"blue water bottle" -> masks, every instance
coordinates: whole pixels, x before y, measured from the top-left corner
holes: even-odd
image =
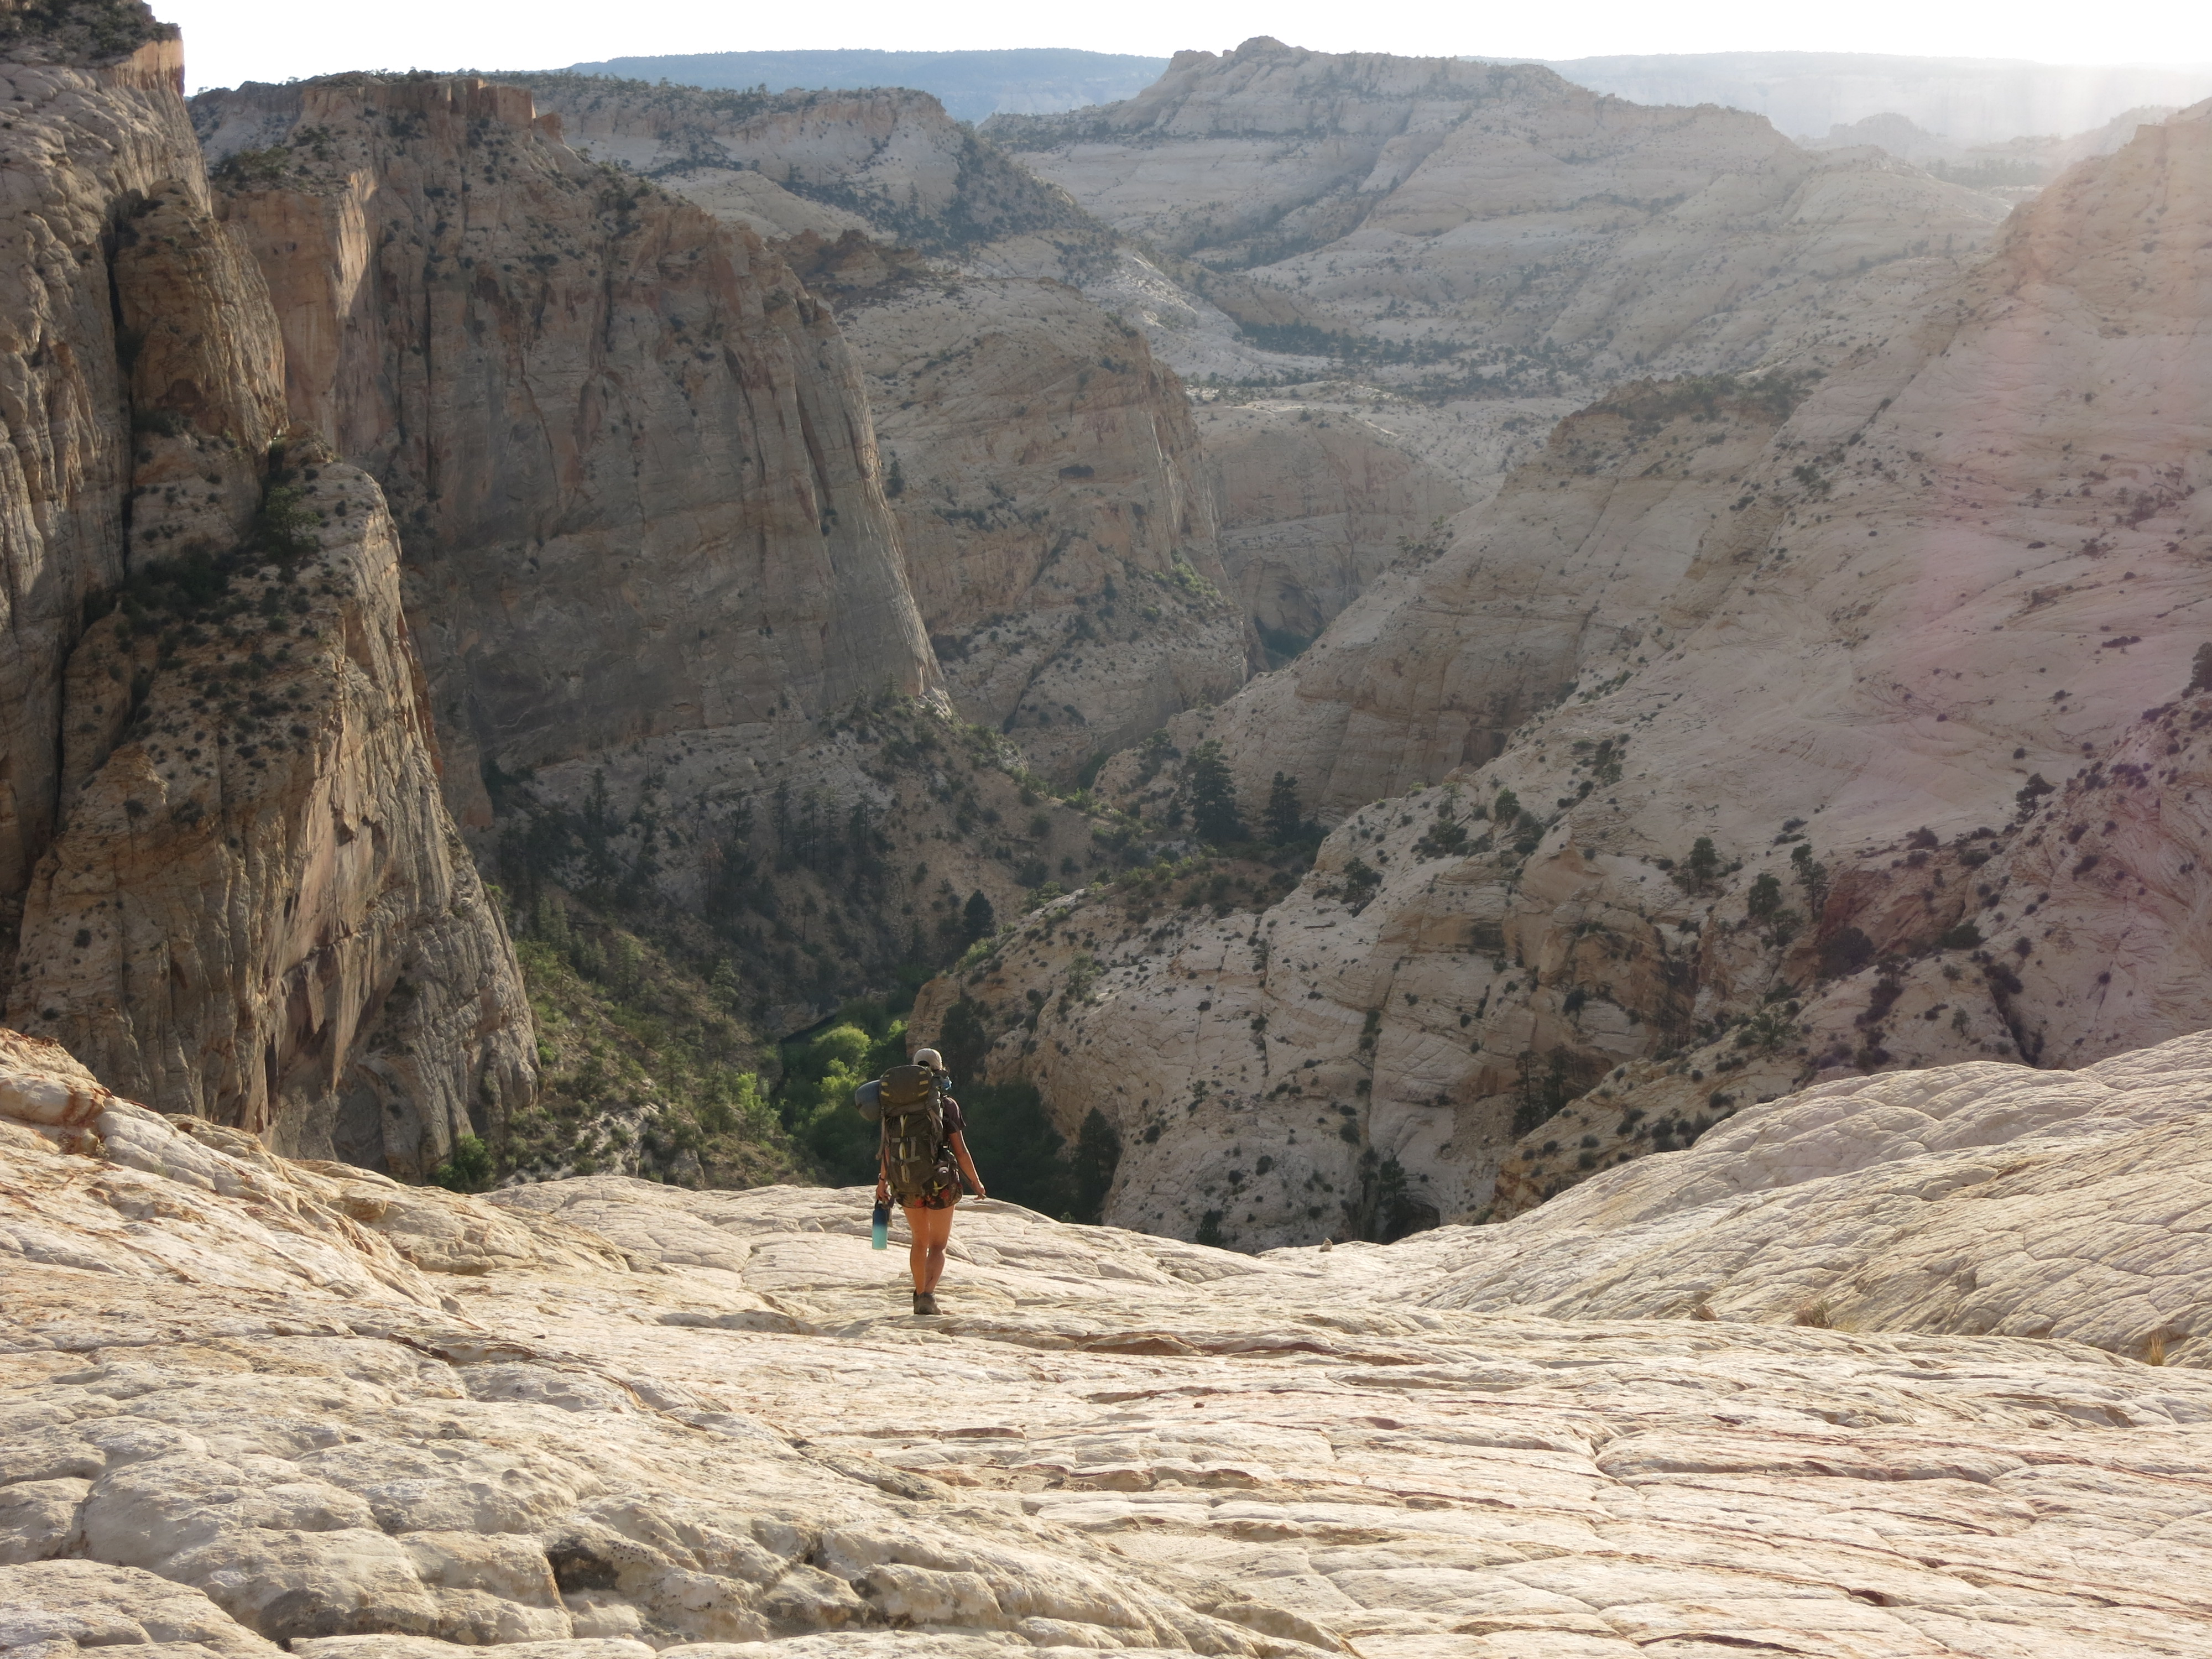
[[[889,1203],[879,1203],[874,1206],[872,1214],[872,1248],[881,1251],[888,1248],[888,1231],[890,1214]]]

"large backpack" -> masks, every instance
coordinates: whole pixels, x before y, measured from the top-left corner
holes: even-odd
[[[954,1180],[945,1126],[944,1097],[936,1074],[930,1067],[909,1065],[890,1068],[880,1080],[878,1094],[881,1112],[884,1173],[891,1194],[902,1202],[917,1200],[937,1192]]]

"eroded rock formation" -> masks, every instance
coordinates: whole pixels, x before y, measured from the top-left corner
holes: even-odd
[[[730,775],[797,746],[818,715],[886,686],[912,696],[933,684],[926,641],[906,586],[859,374],[827,313],[752,234],[574,155],[523,90],[474,82],[355,76],[202,97],[194,114],[223,183],[222,210],[262,262],[284,331],[292,413],[380,481],[414,551],[410,597],[440,729],[453,757],[447,785],[466,822],[489,818],[479,772],[568,769],[574,797],[610,750],[642,741],[716,746]]]
[[[996,116],[985,131],[1106,222],[1258,287],[1291,292],[1307,319],[1265,338],[1293,349],[1359,349],[1406,375],[1522,392],[1559,389],[1563,374],[1589,391],[1627,374],[1741,369],[1784,353],[1877,337],[1988,240],[2003,206],[1876,155],[1825,161],[1799,149],[1759,118],[1718,107],[1651,108],[1596,95],[1534,65],[1313,52],[1258,37],[1228,54],[1182,52],[1159,82],[1132,100],[1059,116]],[[1226,286],[1209,293],[1233,313],[1244,308]]]
[[[2192,756],[2202,740],[2195,601],[2206,532],[2203,227],[2212,224],[2212,118],[2201,107],[2075,171],[2015,217],[1992,258],[1909,330],[1838,367],[1789,411],[1702,407],[1711,385],[1654,390],[1653,419],[1593,410],[1470,527],[1439,574],[1496,559],[1484,581],[1407,586],[1402,643],[1357,668],[1340,709],[1403,708],[1340,748],[1373,776],[1346,796],[1426,776],[1446,783],[1352,811],[1298,893],[1275,907],[1139,930],[1140,901],[1117,888],[1039,919],[963,992],[990,1012],[994,1074],[1034,1078],[1070,1122],[1094,1106],[1117,1120],[1130,1151],[1109,1218],[1194,1232],[1211,1210],[1224,1236],[1263,1244],[1346,1227],[1381,1234],[1489,1206],[1500,1153],[1518,1139],[1522,1192],[1537,1198],[1825,1071],[1987,1057],[2071,1066],[2212,1024],[2195,937],[2203,892]],[[1446,694],[1456,673],[1525,699],[1488,720]],[[1246,785],[1284,765],[1261,751],[1237,757]],[[1285,699],[1276,675],[1243,696]],[[1397,700],[1401,677],[1437,689]],[[1546,1121],[1583,1096],[1580,1119]]]
[[[118,354],[104,235],[127,204],[198,169],[176,86],[182,62],[175,40],[144,38],[158,33],[143,8],[126,8],[119,50],[96,50],[90,38],[48,27],[49,19],[9,18],[0,97],[12,111],[4,212],[14,252],[0,266],[0,353],[4,353],[8,441],[0,447],[0,550],[7,571],[6,649],[0,667],[0,891],[17,896],[52,830],[58,790],[61,667],[81,626],[85,598],[120,579],[125,557],[125,504],[133,465],[126,374]]]
[[[1036,769],[1060,783],[1188,707],[1224,700],[1245,680],[1250,653],[1242,618],[1224,599],[1216,489],[1202,463],[1185,391],[1137,329],[1094,304],[1067,281],[1120,257],[1113,234],[918,93],[735,94],[568,76],[525,77],[592,151],[659,179],[725,220],[790,239],[786,252],[812,288],[835,298],[843,333],[865,371],[909,586],[933,644],[945,688],[962,715],[1008,734]]]
[[[9,1004],[15,1024],[62,1039],[117,1091],[259,1135],[282,1151],[424,1176],[455,1143],[528,1102],[535,1075],[530,1015],[505,932],[440,795],[436,744],[400,605],[398,539],[374,483],[350,467],[314,467],[297,487],[297,511],[319,521],[301,556],[229,580],[225,605],[190,619],[187,592],[144,584],[88,632],[71,657],[64,701],[71,721],[65,816],[28,891]]]
[[[5,833],[0,836],[0,888],[10,920],[6,997],[19,1024],[65,1036],[111,1085],[159,1106],[240,1125],[287,1149],[424,1173],[468,1130],[528,1097],[532,1079],[529,1017],[505,935],[439,796],[438,751],[399,600],[399,543],[374,485],[342,468],[270,476],[270,446],[287,428],[284,345],[260,270],[239,237],[216,220],[184,105],[178,49],[140,6],[84,4],[10,13],[5,34],[9,143],[7,162],[11,397],[0,502],[10,579]]]
[[[2194,1527],[2206,1474],[2201,1232],[2203,1050],[2142,1055],[2084,1077],[1918,1075],[1777,1106],[1765,1134],[1621,1171],[1579,1195],[1572,1219],[1255,1259],[987,1204],[962,1215],[938,1321],[908,1317],[900,1258],[869,1252],[865,1192],[696,1193],[612,1176],[555,1182],[479,1200],[272,1157],[251,1139],[106,1097],[61,1054],[0,1036],[0,1641],[11,1652],[72,1655],[135,1634],[185,1653],[342,1659],[631,1659],[907,1653],[978,1659],[1016,1644],[1076,1656],[1200,1653],[1260,1659],[1451,1648],[1472,1655],[1785,1648],[1880,1656],[2002,1651],[2204,1654],[2212,1596]],[[2066,1227],[2069,1273],[2002,1246],[2019,1224]],[[1734,1264],[1796,1220],[1788,1270],[1762,1287]],[[916,1408],[909,1380],[922,1368],[960,1376],[957,1407]],[[1854,1106],[1881,1125],[1859,1157],[1836,1131]],[[1863,1297],[1853,1273],[1917,1263]],[[2063,1189],[2066,1147],[2096,1175]],[[1990,1276],[1973,1293],[1943,1255]]]

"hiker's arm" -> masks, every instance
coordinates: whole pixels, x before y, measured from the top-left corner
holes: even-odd
[[[879,1135],[878,1181],[876,1186],[875,1200],[878,1205],[887,1203],[890,1196],[885,1161],[885,1151]]]
[[[962,1133],[955,1131],[951,1137],[951,1145],[961,1170],[968,1184],[978,1199],[985,1198],[988,1194],[976,1171]]]

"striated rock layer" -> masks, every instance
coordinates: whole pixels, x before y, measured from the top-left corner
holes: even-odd
[[[2199,1531],[2211,1457],[2212,1390],[2199,1371],[2105,1352],[2078,1335],[2139,1337],[2124,1298],[2073,1337],[1986,1334],[1987,1314],[1899,1287],[1850,1331],[1771,1321],[1723,1288],[1714,1320],[1552,1316],[1518,1308],[1499,1255],[1539,1222],[1399,1245],[1244,1256],[981,1204],[958,1220],[939,1320],[908,1316],[901,1257],[869,1252],[864,1192],[697,1193],[605,1176],[470,1200],[334,1166],[286,1164],[246,1138],[106,1097],[61,1053],[0,1036],[0,1643],[11,1653],[69,1654],[143,1637],[178,1653],[371,1659],[633,1659],[908,1653],[977,1659],[1008,1648],[1273,1658],[1795,1650],[1869,1659],[1952,1654],[2204,1655],[2212,1571]],[[2193,1196],[2203,1135],[2172,1097],[2202,1091],[2200,1051],[2112,1070],[2099,1111],[2171,1138],[2157,1174],[2069,1194],[1984,1170],[1977,1206],[1971,1156],[1938,1150],[1784,1185],[1752,1149],[1676,1155],[1611,1177],[1613,1211],[1584,1203],[1573,1248],[1520,1254],[1565,1306],[1577,1270],[1681,1217],[1816,1216],[1842,1247],[1906,1253],[1963,1212],[2080,1218],[2069,1266],[2020,1279],[2025,1300],[2143,1267],[2098,1258],[2094,1223]],[[1972,1118],[2002,1141],[1993,1097],[1948,1111],[1935,1078],[1881,1081],[1892,1153],[1922,1124]],[[2149,1224],[2136,1242],[2201,1304],[2203,1251],[2185,1223]],[[2014,1158],[2047,1157],[2069,1115],[2034,1092],[2014,1096]],[[1728,1268],[1655,1251],[1648,1298],[1687,1295]],[[1809,1152],[1833,1093],[1777,1110]],[[2185,1313],[2163,1355],[2190,1358],[2199,1334]],[[1765,1189],[1706,1198],[1733,1168]]]
[[[994,1039],[993,1075],[1034,1079],[1068,1123],[1097,1107],[1132,1146],[1109,1218],[1267,1244],[1346,1229],[1370,1235],[1531,1203],[1602,1167],[1693,1139],[1722,1116],[1826,1072],[1988,1058],[2068,1067],[2212,1024],[2202,959],[2205,694],[2195,613],[2205,550],[2207,228],[2212,226],[2212,115],[2201,106],[2076,169],[2016,216],[1988,264],[1907,330],[1816,381],[1694,382],[1625,395],[1573,421],[1426,576],[1340,617],[1331,640],[1218,715],[1244,794],[1279,769],[1339,812],[1365,792],[1444,782],[1351,811],[1297,893],[1269,909],[1144,928],[1141,895],[1105,889],[1030,927],[988,974],[940,990],[938,1008],[966,994]]]

